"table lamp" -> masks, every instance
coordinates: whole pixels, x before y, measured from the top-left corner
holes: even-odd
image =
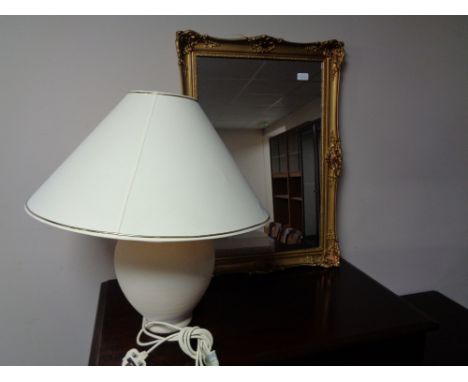
[[[236,165],[230,154],[196,100],[190,97],[152,91],[131,91],[121,101],[32,196],[25,205],[26,212],[43,223],[74,232],[117,240],[114,257],[115,272],[121,289],[128,300],[147,322],[167,322],[169,326],[153,325],[148,328],[155,333],[170,331],[171,326],[184,327],[190,323],[192,311],[208,287],[214,268],[214,253],[212,240],[239,234],[262,227],[269,218]]]

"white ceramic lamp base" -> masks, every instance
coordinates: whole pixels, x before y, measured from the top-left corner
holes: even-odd
[[[192,311],[198,303],[205,292],[211,280],[214,268],[214,251],[212,241],[207,240],[201,241],[156,243],[129,241],[118,241],[115,249],[114,260],[115,271],[118,282],[124,294],[133,307],[143,316],[146,321],[163,321],[181,327],[187,326],[191,320]],[[168,331],[154,326],[151,331],[162,333]]]

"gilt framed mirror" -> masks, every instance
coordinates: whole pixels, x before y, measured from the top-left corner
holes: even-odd
[[[309,43],[295,43],[264,35],[231,40],[213,37],[188,30],[176,32],[176,44],[184,94],[197,98],[258,198],[272,218],[263,230],[216,241],[216,272],[261,272],[301,265],[312,265],[326,267],[339,266],[340,252],[336,229],[336,202],[337,186],[342,164],[341,145],[338,128],[338,107],[341,66],[344,58],[343,43],[335,40]]]

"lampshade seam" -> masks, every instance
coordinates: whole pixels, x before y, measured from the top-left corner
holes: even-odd
[[[139,167],[143,151],[147,138],[149,129],[154,113],[155,108],[159,95],[160,94],[155,94],[152,106],[146,124],[137,158],[133,171],[126,196],[124,202],[121,214],[117,232],[120,233],[126,212],[130,195],[132,191],[137,172]]]

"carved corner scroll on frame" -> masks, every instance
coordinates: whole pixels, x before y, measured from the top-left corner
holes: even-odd
[[[263,253],[226,256],[217,259],[216,272],[235,272],[240,271],[261,272],[301,265],[312,265],[326,267],[338,266],[340,262],[340,249],[336,229],[336,203],[337,187],[343,161],[338,126],[338,109],[341,68],[344,60],[344,44],[336,40],[307,43],[296,43],[265,35],[235,39],[221,39],[189,30],[176,32],[176,45],[184,94],[198,98],[197,59],[201,57],[217,57],[239,59],[248,59],[302,61],[320,62],[322,70],[321,81],[321,111],[320,204],[320,234],[318,246],[311,248],[304,248],[288,250],[267,254]]]

